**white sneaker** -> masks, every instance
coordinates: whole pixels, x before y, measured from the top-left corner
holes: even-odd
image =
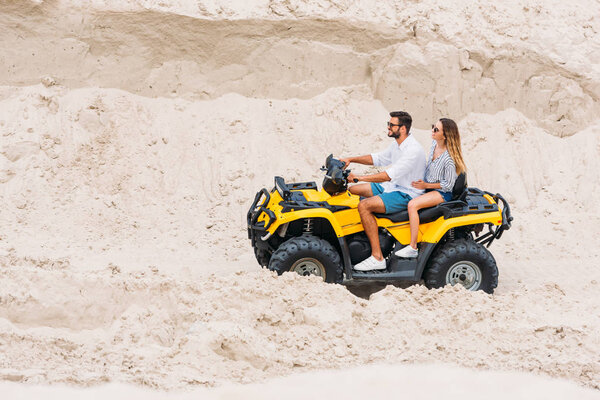
[[[414,249],[409,245],[408,245],[394,253],[396,254],[395,255],[401,258],[416,258],[418,255],[418,249]]]
[[[361,271],[382,270],[386,269],[386,263],[385,259],[381,260],[382,261],[377,260],[374,256],[370,256],[370,257],[363,261],[353,267],[354,270]]]

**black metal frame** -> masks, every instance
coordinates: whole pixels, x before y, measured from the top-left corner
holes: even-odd
[[[276,220],[275,213],[267,208],[271,198],[270,192],[265,187],[256,194],[253,202],[247,214],[248,238],[254,243],[255,231],[265,232]],[[277,176],[274,180],[275,184],[274,190],[277,190],[280,195],[284,200],[281,204],[284,208],[283,212],[289,211],[293,208],[300,209],[321,207],[319,206],[327,207],[323,204],[316,204],[322,202],[301,202],[306,199],[298,192],[292,192],[292,190],[316,190],[317,186],[315,182],[303,182],[286,184],[282,177]],[[266,213],[269,218],[265,225],[264,221],[256,222],[262,211]],[[349,208],[344,206],[330,206],[330,210],[333,212]],[[301,195],[299,199],[294,198],[295,195]],[[258,206],[263,196],[265,200]]]
[[[348,247],[345,238],[339,238],[341,249],[342,247],[344,267],[346,274],[346,278],[342,283],[346,285],[354,285],[372,282],[417,282],[421,280],[427,263],[438,243],[431,243],[421,242],[418,258],[409,260],[399,259],[397,260],[405,264],[404,270],[392,270],[391,272],[387,270],[366,272],[358,272],[352,269],[350,260]]]
[[[314,181],[308,182],[286,183],[283,177],[277,176],[274,179],[275,185],[274,189],[276,189],[284,201],[290,200],[293,194],[291,190],[317,190],[317,185]]]
[[[254,243],[254,231],[265,231],[275,222],[276,218],[274,213],[266,207],[270,201],[270,193],[264,188],[257,193],[253,202],[247,214],[248,236]],[[260,216],[262,212],[265,212],[269,218],[268,222],[265,224],[263,221],[257,222],[258,217]],[[258,207],[259,202],[264,195],[265,199]]]
[[[494,229],[492,224],[488,222],[488,232],[481,236],[474,238],[476,242],[489,247],[495,239],[499,239],[502,235],[504,231],[510,229],[513,219],[508,202],[499,193],[493,194],[487,191],[482,193],[487,194],[493,198],[497,204],[499,199],[503,205],[501,214],[502,216],[502,223]]]

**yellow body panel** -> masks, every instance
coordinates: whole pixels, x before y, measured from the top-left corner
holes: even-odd
[[[271,198],[267,207],[276,215],[276,220],[269,228],[267,232],[274,234],[279,226],[295,220],[309,218],[324,218],[330,222],[337,236],[341,237],[363,231],[363,228],[357,208],[360,198],[347,192],[332,197],[323,190],[301,190],[307,201],[325,201],[331,205],[347,206],[351,208],[333,213],[325,208],[304,209],[283,213],[280,203],[283,199],[275,189],[271,194]],[[447,219],[441,217],[432,222],[420,225],[418,241],[433,243],[438,242],[448,230],[455,227],[487,223],[498,225],[502,223],[501,210],[478,214],[473,214]],[[410,240],[410,229],[408,221],[397,223],[385,218],[377,218],[378,226],[385,228],[402,244],[408,244]],[[268,222],[269,217],[263,212],[257,220]],[[496,202],[488,195],[484,195],[491,205]]]
[[[438,242],[447,231],[452,228],[462,226],[474,225],[482,223],[491,223],[495,225],[500,225],[502,222],[502,217],[500,211],[495,211],[487,213],[467,215],[448,219],[440,218],[437,220],[430,223],[428,229],[423,234],[419,241],[434,243]]]

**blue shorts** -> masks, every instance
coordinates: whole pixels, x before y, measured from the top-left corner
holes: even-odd
[[[439,192],[442,197],[444,202],[447,202],[452,200],[452,193],[450,192],[445,192],[439,189],[427,189],[426,192],[435,191]]]
[[[412,198],[411,196],[405,193],[398,191],[388,192],[384,192],[383,188],[380,184],[376,183],[371,183],[371,188],[374,196],[379,196],[382,200],[384,204],[385,208],[385,213],[389,214],[407,210],[408,203]]]

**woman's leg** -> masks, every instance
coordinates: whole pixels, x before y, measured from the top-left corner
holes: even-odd
[[[425,208],[434,206],[443,202],[444,201],[442,195],[437,191],[432,191],[412,199],[408,204],[408,209],[410,228],[411,238],[410,245],[413,249],[417,248],[418,231],[420,222],[418,212],[418,210]]]

